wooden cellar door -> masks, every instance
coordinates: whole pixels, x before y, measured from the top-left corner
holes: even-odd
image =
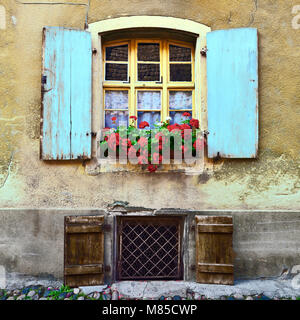
[[[231,216],[196,216],[196,278],[198,283],[233,285],[234,281],[233,250],[232,244],[233,226],[233,221]]]
[[[104,216],[69,216],[65,218],[65,222],[64,271],[64,284],[70,287],[86,286],[99,285],[104,283],[104,235],[103,231],[104,221]]]

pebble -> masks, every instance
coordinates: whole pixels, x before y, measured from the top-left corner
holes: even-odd
[[[8,300],[15,300],[14,297],[13,298],[12,296],[7,299]],[[19,300],[21,299],[16,299]]]
[[[117,290],[115,290],[112,292],[112,296],[111,300],[119,300],[119,294]]]
[[[244,299],[243,295],[239,294],[235,294],[233,297],[237,300],[244,300]]]
[[[194,294],[194,299],[197,300],[201,300],[201,295],[197,293]]]
[[[39,300],[46,300],[48,299],[44,297],[40,297],[42,298],[39,298]]]
[[[82,296],[81,296],[76,300],[84,300],[86,299]]]
[[[254,300],[253,297],[249,296],[245,299],[248,300]]]
[[[32,290],[28,292],[27,296],[30,297],[32,297],[37,293],[33,290]]]
[[[19,300],[24,300],[26,296],[23,294],[21,295],[16,299]]]
[[[79,288],[74,288],[73,290],[74,294],[79,294],[80,290]]]
[[[21,291],[17,289],[15,290],[13,290],[13,295],[15,296],[20,295]]]
[[[32,297],[32,300],[39,300],[39,296],[40,295],[36,294]]]
[[[94,292],[93,297],[93,298],[98,300],[100,297],[101,296],[99,292]]]

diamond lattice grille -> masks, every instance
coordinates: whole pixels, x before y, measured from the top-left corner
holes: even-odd
[[[121,225],[120,236],[120,247],[119,276],[120,280],[131,279],[179,279],[180,275],[180,225],[177,221],[173,222],[170,218],[170,222],[161,224],[147,221],[145,222],[123,221]]]

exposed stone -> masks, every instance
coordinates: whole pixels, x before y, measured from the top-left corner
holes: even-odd
[[[24,295],[20,295],[16,300],[24,300],[26,296],[23,294]]]
[[[84,300],[86,299],[82,296],[80,296],[80,298],[79,296],[77,300]]]
[[[244,299],[243,295],[239,294],[235,294],[233,297],[237,300],[244,300]]]
[[[32,290],[28,292],[27,297],[32,297],[37,293],[33,290]]]
[[[79,288],[74,288],[73,290],[74,294],[79,294],[80,290]]]
[[[255,300],[250,296],[249,296],[245,299],[248,300]]]
[[[39,300],[39,296],[40,295],[36,294],[32,297],[32,300]]]
[[[112,300],[119,300],[119,294],[117,290],[114,290],[112,293]]]

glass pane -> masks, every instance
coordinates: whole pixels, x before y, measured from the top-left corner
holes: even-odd
[[[138,126],[141,122],[145,121],[149,123],[151,129],[153,129],[155,124],[159,123],[161,121],[160,112],[145,112],[139,111],[138,114]],[[149,129],[149,127],[145,128],[148,129]]]
[[[106,63],[105,70],[105,80],[109,80],[116,81],[114,80],[123,81],[127,81],[128,79],[128,65],[126,64],[108,63]]]
[[[193,112],[189,112],[191,115],[190,117],[184,116],[182,115],[186,112],[188,112],[188,111],[177,112],[173,111],[171,112],[170,113],[170,118],[171,116],[170,124],[174,124],[176,123],[181,124],[182,121],[187,120],[192,118],[192,113]]]
[[[137,96],[137,109],[142,110],[140,109],[147,110],[160,110],[161,108],[161,92],[159,91],[138,91]]]
[[[170,81],[184,81],[188,82],[192,81],[192,68],[191,64],[170,64]]]
[[[169,55],[170,61],[183,61],[181,62],[187,61],[191,61],[191,48],[188,48],[174,45],[170,45],[169,48]]]
[[[121,46],[116,46],[106,47],[106,61],[128,61],[128,45],[119,45]]]
[[[192,91],[170,91],[169,94],[169,106],[170,110],[177,110],[181,109],[186,110],[186,109],[191,110],[192,110]]]
[[[108,128],[116,128],[121,125],[122,126],[128,126],[128,111],[105,111],[105,127]]]
[[[138,67],[138,81],[160,81],[160,65],[158,64],[140,64],[139,62]]]
[[[139,43],[138,46],[138,61],[155,61],[159,62],[160,60],[160,46],[159,44],[149,43]]]
[[[116,90],[106,90],[105,93],[105,109],[128,109],[128,91],[123,91],[125,90],[120,91]]]

